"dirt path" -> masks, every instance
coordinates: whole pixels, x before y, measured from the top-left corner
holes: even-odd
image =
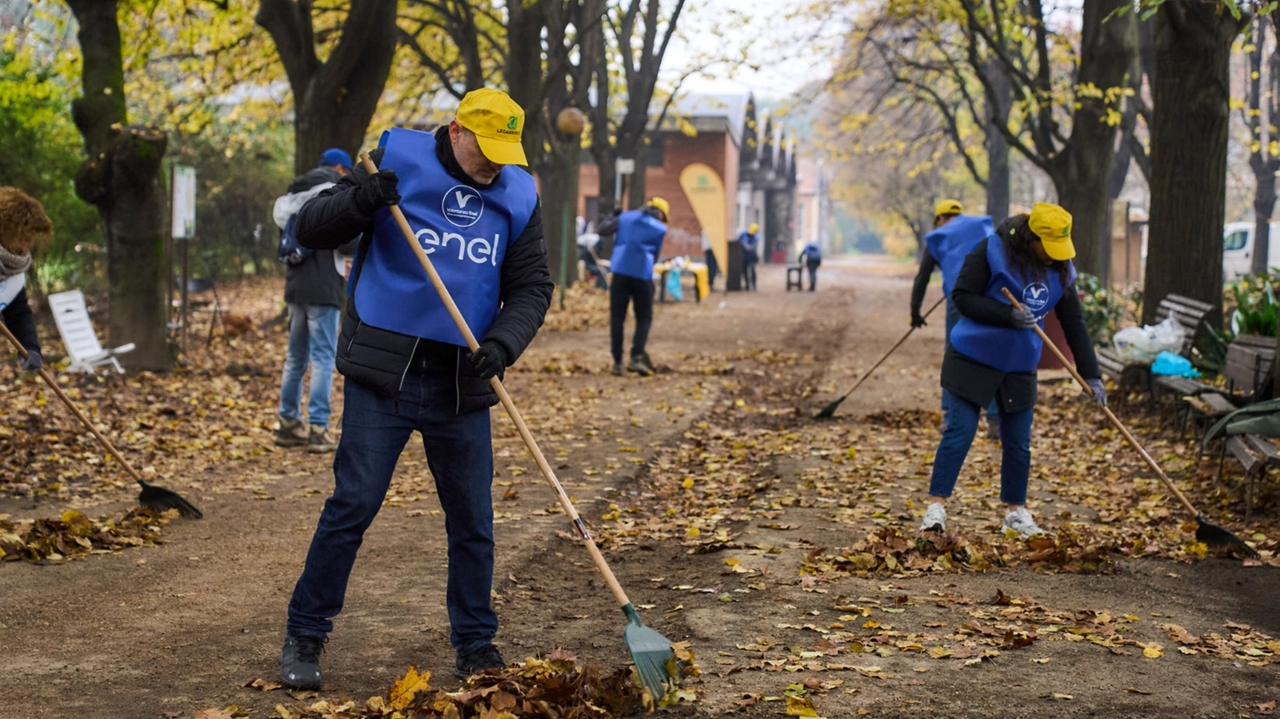
[[[647,622],[673,639],[691,641],[704,673],[697,703],[673,711],[680,715],[783,716],[787,691],[825,716],[917,716],[924,712],[969,716],[1254,716],[1279,697],[1275,656],[1280,632],[1280,584],[1276,570],[1214,559],[1188,564],[1155,559],[1124,560],[1113,574],[1043,574],[1022,566],[983,573],[814,574],[815,550],[849,546],[883,525],[913,527],[930,457],[901,457],[873,481],[837,484],[828,457],[797,449],[755,458],[753,446],[842,432],[864,453],[893,457],[900,430],[936,437],[937,375],[942,349],[942,316],[918,333],[821,429],[804,418],[845,389],[904,332],[908,282],[903,266],[874,261],[826,262],[817,293],[784,293],[780,269],[763,269],[760,294],[717,295],[704,304],[660,305],[649,354],[669,370],[651,379],[608,376],[607,330],[543,333],[507,381],[580,509],[610,542],[610,560]],[[186,487],[207,517],[168,525],[163,545],[50,566],[11,562],[0,566],[0,675],[7,676],[0,717],[191,717],[198,709],[237,704],[264,718],[288,696],[240,688],[254,678],[274,679],[286,603],[331,480],[330,458],[275,451],[193,476]],[[411,444],[401,463],[392,495],[368,535],[325,658],[325,698],[363,698],[380,693],[410,664],[432,671],[437,686],[455,686],[444,606],[443,524],[419,447]],[[509,660],[564,646],[588,661],[615,668],[624,662],[621,617],[582,549],[565,535],[566,523],[506,418],[495,411],[499,642]],[[709,437],[730,442],[743,475],[762,478],[759,487],[704,526],[732,526],[723,547],[706,552],[655,519],[629,535],[603,516],[662,514],[666,482],[689,466],[711,468]],[[994,447],[979,442],[967,481],[976,486],[958,521],[977,534],[995,521],[992,480],[981,469],[999,458]],[[1240,653],[1172,640],[1169,624],[1240,647]],[[914,411],[919,425],[897,430],[862,418],[883,410]],[[1033,495],[1045,511],[1080,505],[1037,479]],[[1036,462],[1052,462],[1052,447],[1036,445]],[[9,499],[0,512],[32,511]]]

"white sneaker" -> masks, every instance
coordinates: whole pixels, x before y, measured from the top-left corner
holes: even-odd
[[[937,502],[933,502],[928,505],[922,523],[920,527],[920,531],[930,531],[945,532],[946,513],[944,505]]]
[[[1003,522],[1003,529],[1006,531],[1011,530],[1018,533],[1023,537],[1028,537],[1039,534],[1045,534],[1044,530],[1037,525],[1028,510],[1024,506],[1014,511],[1006,513]]]

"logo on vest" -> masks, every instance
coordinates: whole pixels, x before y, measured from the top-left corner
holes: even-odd
[[[457,257],[459,261],[468,260],[473,263],[482,265],[486,263],[496,267],[500,240],[500,235],[495,233],[492,240],[481,237],[466,238],[462,235],[455,232],[440,232],[432,228],[424,228],[415,233],[416,238],[422,246],[425,254],[432,255],[439,249],[447,249],[452,241],[457,243]]]
[[[442,213],[447,220],[456,226],[465,228],[475,224],[482,217],[484,210],[484,200],[478,191],[473,188],[463,185],[458,185],[449,189],[445,194],[442,200]]]
[[[1050,292],[1048,286],[1043,283],[1036,282],[1026,286],[1023,291],[1022,304],[1034,313],[1038,315],[1047,307]]]

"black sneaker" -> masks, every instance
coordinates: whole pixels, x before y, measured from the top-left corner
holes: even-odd
[[[288,635],[285,640],[279,658],[281,680],[288,688],[303,690],[320,690],[322,685],[321,669],[319,663],[319,656],[322,652],[327,639],[308,636],[296,636]]]
[[[506,663],[496,647],[491,644],[487,644],[470,652],[458,653],[455,664],[455,676],[463,681],[473,674],[484,670],[493,668],[502,669],[506,667]]]
[[[274,444],[283,447],[295,447],[308,445],[309,438],[307,428],[300,420],[288,420],[281,418],[277,429],[274,434]]]
[[[636,373],[643,377],[651,376],[656,373],[648,358],[647,354],[633,356],[626,369]]]
[[[613,376],[622,376],[624,373],[624,366],[621,362],[613,363],[612,371],[611,372]]]

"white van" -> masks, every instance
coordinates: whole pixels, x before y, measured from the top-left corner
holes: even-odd
[[[1224,281],[1231,281],[1250,274],[1253,254],[1255,226],[1254,222],[1238,222],[1227,224],[1224,229],[1223,272]],[[1273,223],[1270,227],[1267,268],[1280,267],[1280,223]]]

